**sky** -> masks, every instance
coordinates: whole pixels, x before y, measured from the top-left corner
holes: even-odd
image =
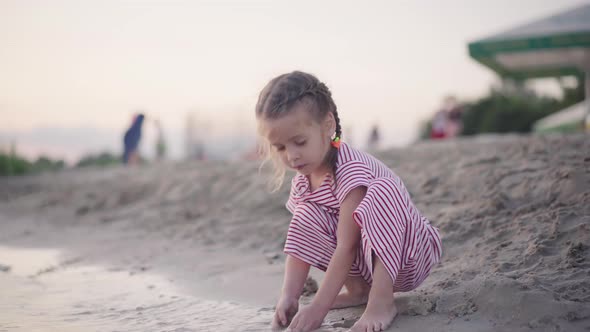
[[[417,1],[143,1],[54,1],[0,0],[0,148],[15,142],[19,152],[31,157],[43,154],[73,162],[82,155],[107,150],[119,154],[123,134],[135,112],[144,111],[148,118],[140,150],[148,157],[153,154],[154,126],[150,120],[159,119],[162,123],[172,159],[183,157],[184,122],[190,112],[197,121],[198,136],[211,148],[231,145],[242,148],[252,145],[256,135],[254,108],[259,92],[272,77],[294,70],[303,70],[314,74],[331,88],[343,125],[345,138],[360,147],[365,145],[371,125],[380,125],[384,146],[402,146],[415,140],[420,123],[429,117],[448,94],[470,101],[485,94],[498,80],[492,71],[471,59],[467,51],[467,43],[588,2],[575,0]],[[552,82],[537,83],[541,91],[552,92]]]

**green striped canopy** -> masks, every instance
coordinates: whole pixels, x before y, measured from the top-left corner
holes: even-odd
[[[583,6],[520,26],[502,33],[469,43],[468,47],[470,56],[479,62],[497,72],[500,76],[518,79],[523,79],[545,77],[555,77],[569,75],[583,75],[585,70],[590,70],[590,3]]]

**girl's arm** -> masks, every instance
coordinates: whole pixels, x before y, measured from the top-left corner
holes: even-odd
[[[282,297],[292,299],[298,300],[301,294],[310,269],[310,265],[299,259],[290,255],[287,255],[286,262],[282,293]]]
[[[339,293],[346,279],[357,254],[361,238],[360,229],[353,218],[353,213],[365,196],[367,188],[362,186],[351,190],[341,204],[340,213],[337,230],[337,247],[331,259],[324,279],[321,286],[312,303],[313,306],[316,306],[327,313],[336,297]]]
[[[302,292],[303,287],[309,271],[310,265],[295,257],[289,255],[286,260],[286,264],[283,288],[281,296],[277,304],[274,317],[271,325],[273,330],[278,330],[287,326],[293,317],[298,312],[299,302],[299,298]]]

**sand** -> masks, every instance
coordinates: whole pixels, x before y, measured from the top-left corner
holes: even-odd
[[[282,248],[290,215],[285,209],[289,180],[279,193],[270,194],[256,162],[186,162],[123,168],[73,170],[27,177],[0,178],[0,331],[267,331],[281,285],[284,259]],[[590,331],[590,136],[582,134],[565,136],[483,136],[452,141],[420,143],[404,149],[382,151],[375,153],[403,179],[418,207],[442,232],[444,252],[442,261],[418,290],[397,295],[400,314],[389,331]],[[360,315],[362,307],[330,311],[321,331],[346,331]],[[322,274],[315,270],[311,275],[321,284]]]

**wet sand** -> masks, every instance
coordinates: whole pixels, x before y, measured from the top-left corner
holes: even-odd
[[[281,250],[290,217],[283,205],[289,192],[286,185],[278,194],[267,193],[264,177],[257,174],[257,163],[172,163],[128,169],[124,168],[77,170],[17,178],[0,178],[0,331],[268,331],[274,305],[280,291],[284,258]],[[376,155],[401,176],[420,210],[442,231],[444,250],[443,260],[419,289],[397,296],[400,314],[389,331],[586,331],[590,329],[590,138],[584,135],[539,137],[519,136],[487,136],[449,142],[421,143],[409,148],[381,151]],[[346,331],[362,313],[361,307],[331,311],[321,329],[325,331]],[[314,270],[313,276],[321,283],[322,274]]]

